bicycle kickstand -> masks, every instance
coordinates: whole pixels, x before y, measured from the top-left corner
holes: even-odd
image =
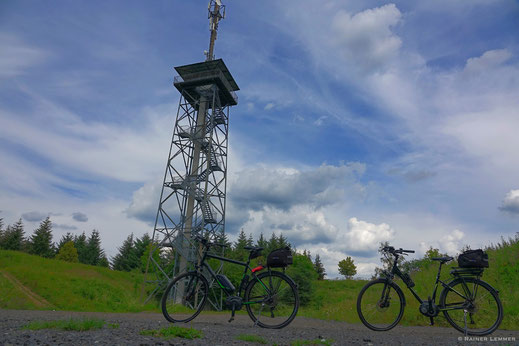
[[[231,317],[228,322],[230,323],[231,322],[234,320],[235,312],[235,306],[236,305],[232,304],[232,312]]]

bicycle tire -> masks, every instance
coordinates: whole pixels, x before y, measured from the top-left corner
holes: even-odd
[[[492,288],[489,284],[479,279],[471,277],[457,278],[447,284],[442,291],[440,297],[439,304],[440,310],[459,305],[459,309],[451,310],[442,310],[445,317],[452,326],[459,331],[465,333],[465,318],[467,319],[467,335],[482,336],[487,335],[495,331],[499,326],[503,317],[503,307],[496,290]],[[467,309],[468,314],[465,316],[463,308]],[[462,298],[457,292],[464,295]]]
[[[395,327],[400,321],[403,315],[405,304],[405,298],[402,291],[398,285],[386,279],[376,279],[365,285],[360,292],[357,299],[357,312],[360,319],[365,326],[374,331],[387,331]],[[397,297],[399,301],[396,305],[390,303],[393,298]]]
[[[283,328],[293,321],[296,315],[299,307],[299,297],[297,287],[291,278],[284,274],[276,271],[272,271],[262,273],[257,276],[258,281],[254,279],[250,281],[245,291],[244,302],[248,314],[253,321],[262,328],[277,329]]]
[[[178,276],[172,281],[168,285],[162,297],[161,302],[162,311],[164,316],[169,322],[176,323],[183,323],[188,322],[195,318],[203,309],[207,300],[209,286],[207,280],[202,276],[195,272],[188,272]]]

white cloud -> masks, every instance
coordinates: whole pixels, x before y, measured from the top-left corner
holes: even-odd
[[[353,15],[341,9],[335,16],[332,21],[332,29],[334,38],[345,59],[353,63],[361,65],[364,69],[369,71],[376,70],[385,65],[397,56],[402,43],[401,39],[391,31],[391,28],[398,24],[401,18],[401,14],[397,7],[393,4],[388,4],[381,7],[365,10]]]
[[[519,214],[519,189],[515,189],[517,190],[510,190],[506,195],[499,209],[513,214]]]
[[[143,181],[158,173],[166,158],[167,148],[173,125],[174,112],[172,105],[163,105],[143,110],[140,116],[144,125],[137,128],[118,124],[85,121],[79,116],[49,101],[33,95],[37,105],[31,113],[20,114],[0,109],[3,115],[1,119],[0,136],[6,140],[36,152],[46,159],[68,168],[72,172],[79,172],[83,175],[88,174],[130,182]]]
[[[441,238],[439,243],[441,251],[452,255],[458,253],[462,247],[462,243],[461,242],[464,237],[464,233],[457,229],[451,232],[453,233],[448,234]]]
[[[363,221],[353,217],[348,220],[348,230],[345,236],[348,247],[351,252],[361,253],[370,252],[372,253],[377,250],[381,242],[388,241],[394,238],[395,232],[388,224],[384,223],[378,225]]]
[[[306,204],[318,207],[340,202],[345,191],[357,190],[357,193],[362,193],[363,188],[358,182],[357,176],[364,174],[365,166],[360,163],[349,163],[338,166],[324,164],[318,167],[305,169],[297,169],[289,167],[270,167],[262,165],[236,172],[230,179],[229,194],[233,202],[245,209],[261,210],[265,205],[285,210],[289,210],[292,206]]]

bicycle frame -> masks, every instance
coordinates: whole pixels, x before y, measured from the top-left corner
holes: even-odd
[[[202,257],[198,264],[195,265],[195,271],[203,275],[201,272],[201,268],[206,268],[211,277],[216,281],[227,297],[232,296],[232,294],[228,292],[219,280],[218,281],[217,275],[211,267],[206,261],[207,258],[212,258],[242,266],[244,266],[244,272],[239,286],[237,290],[237,296],[241,297],[242,290],[244,290],[248,282],[247,271],[250,271],[252,275],[252,279],[254,279],[260,283],[264,287],[267,293],[269,291],[262,281],[258,279],[258,278],[254,271],[251,269],[250,264],[251,258],[246,262],[231,259],[209,253],[209,248],[205,247]],[[260,302],[252,301],[250,302],[243,302],[244,305],[258,303]],[[270,268],[267,269],[270,271]]]
[[[443,262],[440,262],[434,286],[434,289],[432,295],[431,300],[436,306],[436,294],[440,283],[444,289],[447,289],[457,294],[462,298],[467,299],[467,297],[463,294],[450,287],[447,283],[441,280],[440,278]],[[389,273],[386,271],[391,282],[395,275],[397,276],[405,282],[403,276],[404,275],[398,267],[397,264],[399,256],[398,254],[394,254],[395,258],[392,267],[391,271]],[[425,302],[416,292],[412,287],[409,287],[406,283],[406,287],[410,290],[412,294],[419,303],[422,304]],[[437,307],[439,311],[456,310],[463,309],[463,306],[458,305],[454,307],[444,308]],[[463,287],[467,295],[470,291],[467,286],[463,280]],[[473,292],[475,297],[477,292]]]

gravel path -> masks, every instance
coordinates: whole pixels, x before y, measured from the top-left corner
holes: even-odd
[[[195,328],[202,331],[204,336],[200,339],[190,340],[175,338],[167,340],[149,336],[143,336],[138,333],[144,329],[157,329],[170,325],[161,314],[153,313],[91,313],[79,312],[0,310],[0,345],[174,345],[261,345],[236,340],[236,336],[244,334],[260,336],[270,344],[289,345],[296,340],[312,340],[319,339],[334,340],[333,345],[475,345],[483,344],[494,345],[519,345],[519,331],[497,331],[484,342],[472,340],[466,341],[457,341],[464,336],[451,328],[423,327],[405,327],[399,326],[388,332],[372,332],[360,324],[349,324],[341,322],[327,321],[298,317],[286,328],[279,330],[270,330],[254,327],[247,315],[240,315],[231,323],[227,322],[229,316],[225,314],[211,314],[203,313],[190,323],[181,325]],[[33,320],[58,320],[82,317],[100,318],[108,322],[103,329],[84,332],[53,330],[42,330],[36,331],[24,330],[20,328]],[[118,324],[119,328],[113,328],[107,324]]]

